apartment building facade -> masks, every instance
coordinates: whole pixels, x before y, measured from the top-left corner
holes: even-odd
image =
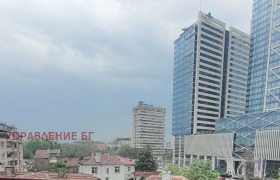
[[[198,21],[187,28],[183,29],[183,33],[174,41],[174,62],[173,85],[172,129],[173,136],[175,136],[174,159],[174,164],[184,165],[183,159],[184,151],[185,137],[194,134],[212,134],[215,130],[215,122],[222,117],[233,116],[245,114],[247,85],[246,87],[248,77],[246,72],[249,64],[250,36],[231,26],[227,32],[225,23],[212,17],[210,13],[206,14],[199,11],[198,16]]]
[[[166,110],[165,108],[157,107],[148,104],[144,104],[144,102],[140,101],[137,106],[133,108],[133,133],[131,141],[132,143],[132,147],[139,148],[144,148],[148,145],[151,149],[155,158],[159,160],[161,160],[163,153],[164,155],[165,131],[165,120]]]
[[[0,168],[0,172],[4,172],[6,167],[13,167],[16,173],[17,172],[23,172],[23,154],[22,141],[17,139],[16,138],[11,136],[12,137],[10,137],[6,135],[10,132],[16,132],[17,128],[16,127],[12,125],[8,125],[5,123],[0,123],[0,164],[1,162]]]

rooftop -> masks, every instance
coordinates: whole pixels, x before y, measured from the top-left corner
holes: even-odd
[[[78,166],[79,158],[61,158],[60,160],[64,162],[67,168],[68,167],[74,167]]]
[[[85,165],[130,165],[132,166],[136,164],[134,163],[133,163],[131,159],[127,158],[124,158],[120,156],[111,156],[107,154],[98,154],[97,152],[97,154],[90,156],[85,157],[81,162],[80,160],[80,164]]]
[[[27,179],[38,179],[36,180],[45,179],[59,179],[58,177],[58,173],[39,172],[38,172],[33,172],[29,173],[18,173],[13,177],[9,177],[4,175],[6,174],[0,174],[0,179],[16,179],[20,180]],[[73,173],[67,173],[65,178],[63,179],[80,179],[80,180],[84,179],[91,180],[98,180],[98,178],[94,176],[80,173],[75,174]]]
[[[52,154],[56,154],[58,157],[60,154],[60,149],[52,149],[54,150],[49,150],[49,152],[48,154],[48,150],[36,150],[34,158],[48,159],[51,153]]]

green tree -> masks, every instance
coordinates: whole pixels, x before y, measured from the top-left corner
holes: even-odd
[[[177,176],[184,176],[185,178],[187,171],[187,169],[182,167],[180,167],[176,165],[169,165],[166,169],[165,171],[169,171],[172,175]]]
[[[210,161],[199,160],[195,160],[187,167],[186,174],[185,176],[189,179],[194,180],[217,180],[219,175],[219,174],[217,171],[213,170],[212,169]]]
[[[108,151],[110,155],[116,155],[117,151],[118,151],[118,147],[110,147],[112,148],[108,148]]]
[[[61,144],[56,142],[45,140],[28,140],[23,143],[23,158],[26,159],[32,159],[34,157],[36,150],[42,149],[46,149],[45,150],[49,148],[50,149],[60,149],[61,145]]]
[[[62,152],[62,156],[65,157],[77,157],[81,159],[82,158],[90,155],[96,151],[96,148],[93,142],[89,140],[90,141],[76,141],[72,143],[65,143],[61,145]]]
[[[188,167],[184,168],[185,167],[180,167],[176,165],[169,165],[166,171],[170,171],[172,175],[179,176],[183,176],[191,180],[217,180],[219,175],[219,173],[211,168],[211,166],[210,161],[198,160],[194,160]]]
[[[124,145],[120,147],[119,147],[116,152],[116,154],[121,156],[124,157],[130,158],[132,159],[136,159],[137,157],[137,148],[133,148],[129,145]]]
[[[70,157],[68,158],[76,157],[78,149],[78,145],[76,144],[75,144],[66,143],[62,144],[61,148],[62,152],[62,156],[65,157]]]
[[[149,147],[145,147],[145,148],[139,150],[138,155],[137,153],[136,165],[136,169],[140,171],[155,171],[157,169],[157,165],[154,159],[151,149]]]
[[[63,163],[65,162],[59,161],[58,162],[52,165],[50,171],[53,172],[66,172],[66,165]]]

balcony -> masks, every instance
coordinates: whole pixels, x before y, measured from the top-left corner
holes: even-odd
[[[13,152],[9,152],[11,153],[7,153],[7,157],[8,161],[13,161],[11,160],[17,161],[18,159],[18,157],[17,153]]]

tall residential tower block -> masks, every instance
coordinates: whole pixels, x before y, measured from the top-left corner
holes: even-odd
[[[161,159],[164,152],[165,138],[164,140],[165,134],[165,121],[166,109],[164,108],[158,107],[152,106],[154,105],[145,104],[141,101],[140,101],[137,106],[133,108],[133,128],[132,143],[132,147],[139,148],[143,148],[147,146],[149,146],[151,149],[155,157],[160,160]]]

